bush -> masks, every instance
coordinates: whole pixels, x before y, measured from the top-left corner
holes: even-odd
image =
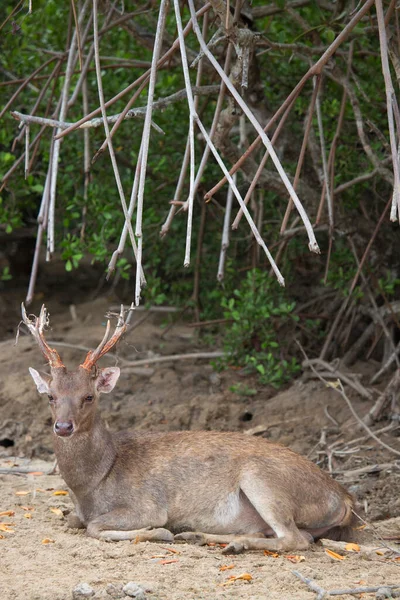
[[[224,339],[224,349],[227,357],[221,362],[221,366],[233,365],[244,367],[247,372],[254,372],[258,374],[260,382],[278,387],[290,379],[300,368],[295,358],[287,358],[282,345],[279,341],[278,326],[288,325],[298,319],[293,313],[295,303],[287,300],[284,290],[264,271],[256,269],[249,271],[239,288],[234,290],[232,297],[221,299],[225,318],[233,322],[227,330]]]

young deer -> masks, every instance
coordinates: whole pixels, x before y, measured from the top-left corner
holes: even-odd
[[[353,500],[344,488],[311,462],[279,444],[241,434],[199,431],[160,433],[125,432],[111,433],[100,418],[97,408],[99,394],[112,392],[121,372],[118,367],[98,368],[96,362],[117,343],[127,327],[122,308],[115,332],[109,340],[109,322],[103,339],[97,349],[88,353],[85,360],[76,371],[68,372],[56,351],[47,345],[43,328],[49,324],[44,305],[39,317],[29,318],[22,305],[23,320],[36,340],[50,367],[50,375],[29,369],[39,393],[47,393],[54,421],[53,434],[55,452],[61,474],[70,489],[75,509],[69,520],[70,527],[86,527],[88,536],[110,540],[126,540],[130,539],[168,541],[183,540],[201,543],[230,543],[224,552],[238,552],[244,549],[262,549],[280,551],[306,549],[314,539],[331,534],[338,538],[351,525]]]

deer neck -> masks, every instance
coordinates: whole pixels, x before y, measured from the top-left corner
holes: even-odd
[[[54,433],[54,448],[60,472],[65,482],[77,496],[82,492],[86,493],[98,486],[102,479],[108,474],[116,459],[116,451],[111,434],[98,414],[97,414],[89,431],[77,432],[70,437],[61,438]]]

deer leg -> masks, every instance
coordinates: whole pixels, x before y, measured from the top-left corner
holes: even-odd
[[[304,550],[314,541],[311,534],[298,528],[295,523],[290,499],[286,499],[284,490],[277,491],[275,497],[271,490],[259,476],[249,470],[242,478],[240,485],[242,491],[264,521],[267,527],[273,530],[276,537],[263,539],[255,539],[245,535],[239,536],[224,549],[224,553],[239,552],[245,549],[261,549],[273,551],[285,551]]]
[[[247,550],[260,550],[277,551],[281,552],[307,549],[313,541],[313,537],[307,532],[299,529],[294,525],[296,531],[292,531],[289,527],[286,532],[281,532],[281,536],[274,538],[256,538],[248,535],[238,536],[234,536],[226,548],[222,550],[222,554],[237,554]]]
[[[100,539],[111,541],[131,540],[144,541],[151,541],[172,542],[174,538],[173,534],[168,530],[162,527],[138,527],[139,523],[135,522],[131,513],[127,510],[115,510],[98,517],[89,522],[87,529],[87,535]],[[166,514],[164,520],[161,514],[154,521],[154,525],[166,523]],[[150,517],[146,522],[153,521]]]
[[[211,543],[222,544],[228,544],[234,541],[240,537],[236,534],[213,534],[198,532],[182,532],[174,536],[175,541],[184,541],[195,544],[200,545],[206,545]],[[245,538],[265,538],[264,533],[258,532],[260,533],[249,534]]]

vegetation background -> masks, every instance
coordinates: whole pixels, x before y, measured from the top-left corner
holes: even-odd
[[[364,345],[353,351],[347,363],[372,356],[383,365],[397,345],[399,285],[398,222],[389,222],[389,208],[393,184],[385,88],[377,13],[373,3],[314,79],[319,85],[317,105],[311,116],[309,134],[305,132],[314,90],[312,77],[303,87],[274,146],[289,176],[293,180],[305,134],[307,145],[297,189],[314,228],[322,254],[309,253],[305,231],[293,213],[283,234],[280,229],[289,197],[270,160],[264,168],[249,202],[250,212],[286,280],[286,288],[279,287],[268,262],[243,218],[238,229],[231,231],[223,277],[217,277],[227,193],[226,184],[206,203],[203,196],[222,176],[214,159],[210,157],[194,198],[192,253],[191,266],[183,267],[188,211],[178,210],[166,235],[159,236],[173,200],[179,201],[177,186],[188,134],[189,111],[185,95],[152,114],[161,131],[151,130],[143,216],[143,267],[148,283],[142,291],[142,302],[153,305],[166,304],[181,307],[191,321],[207,323],[198,329],[208,342],[221,335],[228,362],[258,373],[263,383],[279,386],[298,372],[302,358],[293,338],[297,337],[310,355],[326,359],[346,356],[369,326]],[[33,257],[33,244],[52,151],[53,128],[31,123],[29,167],[24,174],[25,122],[18,123],[10,112],[57,118],[71,42],[83,3],[33,2],[31,14],[27,2],[3,2],[1,8],[0,92],[3,106],[0,133],[0,232],[2,243],[1,286],[13,286]],[[218,62],[223,66],[229,45],[235,46],[229,76],[263,127],[307,71],[343,32],[360,8],[355,2],[307,0],[244,1],[229,9],[233,22],[231,30],[221,21],[221,4],[213,1],[206,37]],[[76,130],[65,137],[61,145],[56,195],[55,258],[61,258],[70,273],[89,263],[105,271],[123,229],[124,217],[108,152],[101,153],[95,162],[85,165],[84,133]],[[151,65],[159,2],[111,3],[99,3],[100,57],[105,100],[114,97]],[[256,134],[226,93],[214,141],[229,168],[254,139]],[[138,160],[144,118],[124,120],[112,138],[123,189],[128,196]],[[92,52],[84,84],[68,107],[66,121],[73,122],[100,106]],[[131,248],[118,257],[115,273],[102,290],[116,290],[121,300],[132,301],[136,266]],[[179,51],[157,73],[155,99],[165,98],[186,88]],[[393,82],[398,78],[399,40],[396,2],[382,2]],[[236,34],[244,31],[252,33],[247,88],[237,83],[241,43],[234,44]],[[238,171],[237,186],[244,196],[264,153],[259,147]],[[198,96],[198,112],[209,130],[215,111],[218,92]],[[178,33],[172,2],[167,15],[162,51],[168,50]],[[94,38],[88,10],[81,27],[83,62],[90,53]],[[105,140],[103,127],[87,129],[91,158]],[[219,76],[204,58],[201,86],[220,85]],[[329,184],[334,216],[331,222],[324,197],[327,179],[323,161],[329,157]],[[193,32],[185,39],[190,63],[197,55],[200,48]],[[195,138],[197,170],[205,145],[204,138],[197,129]],[[68,91],[70,97],[81,75],[77,58]],[[106,110],[108,115],[121,113],[130,94]],[[133,106],[146,106],[148,90],[145,86]],[[187,200],[190,179],[187,173],[180,201]],[[191,18],[185,1],[180,5],[184,24]],[[45,233],[39,268],[45,270]],[[364,261],[361,273],[357,265],[362,256]],[[193,86],[197,70],[191,69]]]

